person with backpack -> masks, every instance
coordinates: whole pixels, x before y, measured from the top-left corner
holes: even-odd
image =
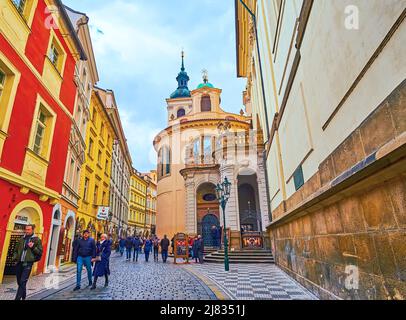
[[[15,300],[26,300],[26,289],[27,283],[31,273],[32,269],[34,263],[40,261],[42,257],[43,249],[42,244],[40,239],[34,235],[35,225],[26,225],[24,230],[25,234],[18,242],[16,246],[16,249],[13,254],[13,260],[17,262],[16,269],[16,273],[18,288]]]

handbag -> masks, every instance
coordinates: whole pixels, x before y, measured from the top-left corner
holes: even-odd
[[[102,260],[101,256],[105,248],[104,246],[103,248],[99,255],[98,255],[94,258],[94,262],[100,262]]]

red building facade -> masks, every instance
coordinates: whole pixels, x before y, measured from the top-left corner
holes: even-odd
[[[10,259],[14,243],[20,236],[25,224],[36,224],[35,233],[43,240],[44,254],[33,273],[40,273],[46,269],[50,250],[55,250],[52,239],[57,236],[54,231],[61,219],[59,211],[54,211],[54,205],[59,201],[63,182],[69,138],[77,91],[74,81],[75,64],[80,59],[86,59],[84,52],[60,1],[47,1],[41,0],[19,1],[1,0],[3,14],[0,18],[0,249],[0,283],[5,275],[14,275],[14,269]]]

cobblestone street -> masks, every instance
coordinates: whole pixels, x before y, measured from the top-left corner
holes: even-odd
[[[202,264],[176,265],[172,263],[173,259],[169,259],[167,264],[150,262],[146,263],[142,254],[138,263],[128,262],[114,252],[111,259],[111,274],[109,287],[104,288],[104,279],[98,280],[98,288],[92,292],[87,285],[87,278],[84,272],[82,278],[82,287],[80,291],[72,292],[75,285],[75,269],[71,267],[55,275],[59,278],[59,287],[51,289],[46,289],[45,284],[50,282],[49,275],[42,275],[34,277],[28,282],[29,300],[220,300],[249,300],[260,299],[285,300],[310,300],[316,298],[274,265],[249,265],[245,264],[231,265],[230,273],[225,273],[222,264]],[[15,294],[15,283],[0,286],[2,294],[1,299],[13,299]]]

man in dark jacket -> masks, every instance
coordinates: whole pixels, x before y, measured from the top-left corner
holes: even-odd
[[[133,245],[133,238],[129,236],[128,236],[126,240],[125,246],[126,248],[126,260],[129,261],[131,260],[131,257]]]
[[[164,263],[166,263],[168,255],[168,251],[170,244],[170,242],[166,235],[163,236],[165,237],[161,240],[160,244],[161,248],[162,259]]]
[[[198,242],[197,246],[197,250],[199,262],[200,263],[201,263],[202,265],[203,261],[204,245],[203,240],[200,234],[198,237],[197,243]]]
[[[121,257],[122,257],[124,252],[126,241],[123,237],[120,237],[119,245],[119,249]]]
[[[78,240],[75,252],[75,255],[73,259],[77,264],[77,279],[76,286],[74,289],[74,291],[80,290],[81,286],[81,278],[83,265],[85,265],[87,272],[90,287],[92,284],[92,264],[91,260],[96,257],[96,245],[94,239],[90,237],[90,233],[87,229],[83,233],[83,237]]]
[[[41,259],[43,250],[41,240],[34,235],[34,225],[25,225],[25,235],[18,241],[15,252],[13,254],[13,260],[17,262],[16,269],[16,273],[18,288],[15,300],[26,300],[26,286],[34,263],[39,261]]]
[[[142,244],[141,240],[138,235],[134,237],[133,242],[133,250],[134,248],[133,261],[139,262],[138,261],[138,257],[140,250],[140,248]]]

